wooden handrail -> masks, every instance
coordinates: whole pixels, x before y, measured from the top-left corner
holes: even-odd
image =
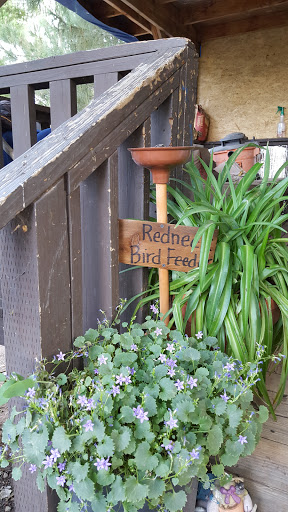
[[[0,186],[0,229],[4,226],[19,213],[39,197],[54,184],[68,171],[71,175],[71,185],[73,190],[99,166],[102,162],[108,158],[127,137],[127,133],[132,132],[167,98],[179,84],[179,69],[185,61],[186,40],[181,47],[172,48],[157,52],[153,61],[141,64],[137,68],[98,98],[94,100],[82,111],[56,129],[45,139],[31,148],[7,167]]]

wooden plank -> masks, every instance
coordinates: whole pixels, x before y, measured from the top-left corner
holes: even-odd
[[[17,86],[13,85],[10,90],[11,100],[11,111],[13,135],[13,139],[14,159],[21,155],[37,142],[36,125],[36,116],[34,96],[34,89],[29,85],[19,85]]]
[[[0,67],[0,77],[5,77],[9,75],[16,75],[29,73],[75,65],[94,62],[94,63],[101,62],[105,60],[116,59],[123,57],[139,56],[139,64],[144,55],[173,48],[179,48],[185,46],[188,42],[182,37],[176,37],[159,41],[150,41],[122,44],[118,46],[114,46],[93,50],[76,52],[71,54],[60,56],[55,56],[19,64],[12,64]],[[0,87],[2,87],[2,78],[0,81]]]
[[[4,165],[4,160],[3,155],[2,144],[1,142],[0,155],[0,170]],[[2,124],[0,120],[0,139],[2,142]]]
[[[154,26],[155,26],[166,33],[171,37],[177,36],[180,34],[185,37],[190,37],[191,40],[196,40],[196,35],[194,30],[188,32],[183,26],[183,24],[179,10],[176,6],[170,5],[168,9],[158,4],[156,10],[151,3],[140,0],[123,0],[123,3],[147,20]],[[111,6],[110,0],[109,1]]]
[[[255,482],[251,480],[245,478],[245,486],[249,492],[251,496],[253,504],[256,503],[258,506],[257,511],[262,512],[270,512],[274,510],[278,512],[287,512],[287,506],[288,496],[287,492],[280,492],[274,489],[269,487],[269,475],[267,472],[263,483]]]
[[[219,23],[211,26],[209,25],[200,25],[197,27],[198,41],[203,42],[220,37],[225,37],[257,30],[269,29],[288,25],[288,11],[284,11],[266,15],[252,16],[244,20],[232,21],[225,23]]]
[[[115,314],[115,309],[119,302],[119,280],[118,257],[118,226],[116,220],[118,213],[118,183],[117,152],[107,161],[82,184],[81,189],[82,244],[83,249],[83,315],[84,331],[89,328],[95,328],[97,324],[97,316],[103,321],[103,317],[99,310],[105,311],[107,318],[111,320]]]
[[[81,213],[80,190],[80,186],[73,192],[70,191],[69,176],[67,176],[67,182],[68,196],[67,200],[69,235],[69,244],[71,292],[71,335],[73,340],[78,336],[83,334],[83,298],[82,275],[82,247],[81,224]]]
[[[146,18],[142,16],[136,11],[132,8],[127,5],[124,1],[120,0],[104,0],[106,4],[108,4],[109,5],[123,14],[129,19],[135,23],[145,31],[148,33],[151,33],[151,23]]]
[[[174,121],[173,117],[172,108],[172,94],[151,114],[151,146],[162,145],[167,146],[174,145],[178,145],[172,139],[172,126]]]
[[[214,0],[208,4],[204,2],[200,2],[192,7],[188,4],[181,9],[185,25],[190,24],[195,24],[201,22],[213,22],[226,21],[225,18],[234,16],[235,17],[239,17],[244,14],[246,16],[253,14],[261,15],[266,9],[270,11],[269,16],[273,8],[286,7],[288,6],[287,0],[241,0],[241,3],[237,0]]]
[[[119,219],[119,260],[124,263],[132,265],[137,265],[146,267],[163,268],[170,270],[177,270],[183,272],[188,272],[192,269],[199,266],[201,243],[198,242],[193,252],[191,254],[191,248],[198,229],[193,227],[179,226],[175,227],[174,225],[156,222],[141,221],[125,219]],[[217,240],[216,232],[211,242],[208,263],[213,261]]]
[[[118,82],[119,78],[119,76],[118,72],[109,72],[111,73],[106,73],[99,75],[95,75],[94,78],[94,98],[96,98]]]
[[[101,96],[92,102],[72,119],[64,123],[47,137],[29,150],[29,160],[17,160],[9,165],[9,172],[2,180],[0,187],[0,226],[5,225],[10,219],[8,213],[13,216],[37,198],[66,172],[69,167],[74,167],[78,183],[92,172],[97,166],[95,162],[100,146],[102,154],[109,153],[109,146],[105,148],[105,136],[113,132],[118,138],[118,145],[126,139],[130,124],[134,123],[133,132],[151,111],[164,101],[177,85],[177,69],[181,66],[183,49],[174,51],[173,49],[162,54],[152,63],[141,66],[132,72],[114,86],[105,97]],[[22,202],[16,194],[19,186],[23,195]],[[15,204],[14,213],[11,213],[11,203]],[[153,103],[152,109],[149,104]],[[82,177],[84,170],[86,174]]]
[[[119,187],[118,191],[119,203],[119,216],[124,217],[131,217],[145,219],[149,218],[150,173],[150,171],[136,165],[132,158],[128,148],[133,147],[147,147],[151,146],[150,118],[135,130],[119,148],[118,152],[119,166]],[[119,294],[121,298],[130,298],[147,288],[148,269],[143,268],[139,268],[131,271],[120,273],[119,285],[120,289]],[[123,321],[129,321],[136,305],[132,304],[125,312],[123,316]],[[121,263],[119,267],[120,271],[126,270],[132,266]],[[141,311],[136,318],[140,321],[144,320],[144,316],[145,312]],[[135,200],[135,194],[137,194],[137,200]]]
[[[77,113],[76,83],[72,80],[67,80],[50,81],[50,102],[51,124],[51,129],[53,130],[59,126],[65,121],[73,116]]]

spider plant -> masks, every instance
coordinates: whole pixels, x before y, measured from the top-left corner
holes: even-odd
[[[262,180],[255,183],[256,176],[262,164],[256,163],[237,184],[233,183],[230,174],[230,169],[243,148],[239,148],[230,158],[216,179],[212,171],[212,157],[209,167],[202,161],[207,174],[207,181],[203,180],[193,160],[185,166],[190,178],[190,185],[175,179],[182,187],[169,188],[168,212],[175,223],[199,228],[192,247],[192,251],[201,237],[201,247],[199,267],[187,273],[171,272],[170,294],[173,296],[170,326],[174,323],[177,329],[184,333],[189,319],[191,319],[191,335],[200,330],[207,336],[217,336],[221,349],[244,363],[254,360],[258,343],[265,346],[267,356],[275,354],[281,350],[286,357],[283,362],[279,389],[272,405],[265,384],[265,379],[268,368],[265,363],[257,384],[258,393],[269,406],[271,412],[282,401],[288,372],[288,259],[287,238],[281,236],[285,230],[281,227],[288,215],[283,213],[285,202],[288,198],[285,194],[288,184],[288,178],[277,180],[286,163],[280,168],[273,179],[269,180],[270,159],[267,150],[264,166],[264,176]],[[211,242],[217,228],[218,232],[217,244],[213,263],[208,266],[208,256]],[[141,300],[137,308],[159,296],[157,284],[149,292],[149,296]],[[272,307],[273,300],[278,305],[280,312],[279,320],[273,326]],[[193,193],[193,201],[189,198]]]

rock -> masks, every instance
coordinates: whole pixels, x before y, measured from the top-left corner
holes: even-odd
[[[6,506],[5,508],[5,512],[10,512],[11,511],[11,507],[10,506]]]
[[[10,486],[10,489],[9,487],[5,487],[1,489],[0,494],[0,499],[4,499],[9,497],[10,496],[12,491]]]

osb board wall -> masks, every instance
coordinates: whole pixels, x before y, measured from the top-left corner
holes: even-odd
[[[243,132],[249,137],[264,138],[275,137],[279,115],[276,115],[278,105],[286,107],[287,111],[286,121],[287,125],[286,137],[288,134],[288,27],[259,31],[212,40],[203,43],[199,62],[198,103],[202,105],[210,116],[210,126],[208,136],[208,141],[215,141],[232,132]]]

